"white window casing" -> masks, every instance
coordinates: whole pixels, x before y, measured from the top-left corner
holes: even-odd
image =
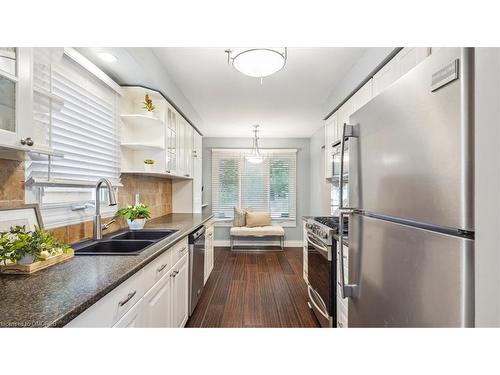
[[[296,227],[296,171],[297,149],[260,150],[264,160],[259,164],[252,164],[245,158],[251,151],[246,149],[212,149],[212,211],[221,225],[231,225],[234,207],[256,211],[270,211],[273,223],[291,227]]]

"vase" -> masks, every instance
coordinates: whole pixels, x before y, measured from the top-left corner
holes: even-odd
[[[127,223],[129,227],[129,229],[134,230],[138,230],[143,229],[144,226],[146,222],[146,219],[137,219],[133,220],[127,219]]]
[[[18,262],[18,264],[30,264],[35,262],[35,257],[31,254],[25,254]]]
[[[144,114],[149,117],[155,117],[154,111],[152,111],[144,110]]]
[[[144,171],[147,172],[152,172],[153,168],[153,165],[151,164],[144,164]]]

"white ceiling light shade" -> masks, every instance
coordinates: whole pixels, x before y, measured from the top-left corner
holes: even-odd
[[[230,49],[226,50],[228,57],[228,63],[232,63],[235,69],[248,76],[257,78],[261,78],[269,76],[281,70],[285,66],[287,58],[287,50],[286,47],[281,49],[269,48],[257,48],[232,50]]]
[[[118,60],[117,57],[110,53],[106,52],[98,52],[97,54],[100,59],[106,62],[111,63],[115,62]]]
[[[246,158],[247,161],[253,164],[257,164],[262,163],[264,159],[262,155],[260,153],[258,146],[258,136],[257,136],[259,125],[254,125],[254,131],[253,129],[254,134],[252,151],[251,152]]]

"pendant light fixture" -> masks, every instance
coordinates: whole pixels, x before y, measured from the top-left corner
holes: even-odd
[[[239,48],[235,49],[228,49],[225,51],[228,56],[228,64],[232,64],[235,69],[248,76],[253,77],[260,78],[262,83],[262,78],[269,76],[283,69],[287,60],[287,47],[281,48],[253,48],[243,49]]]
[[[262,163],[264,158],[263,157],[260,153],[258,145],[258,136],[257,136],[259,125],[255,125],[253,126],[254,130],[253,147],[251,152],[246,158],[247,161],[253,164],[257,164]]]

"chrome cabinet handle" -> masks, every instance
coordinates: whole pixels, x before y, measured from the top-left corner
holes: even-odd
[[[161,272],[162,271],[166,268],[167,264],[164,264],[158,268],[157,271],[157,272]]]
[[[337,322],[337,323],[340,328],[343,328],[344,327],[342,323],[341,322]]]
[[[125,300],[119,302],[119,306],[121,307],[125,305],[128,302],[135,296],[137,292],[136,291],[132,291],[134,292],[129,293],[125,299]]]
[[[20,142],[22,145],[33,146],[34,144],[34,142],[31,137],[28,137],[21,139]]]
[[[180,272],[178,271],[173,271],[171,275],[170,276],[170,277],[174,277],[175,279],[176,275]]]

